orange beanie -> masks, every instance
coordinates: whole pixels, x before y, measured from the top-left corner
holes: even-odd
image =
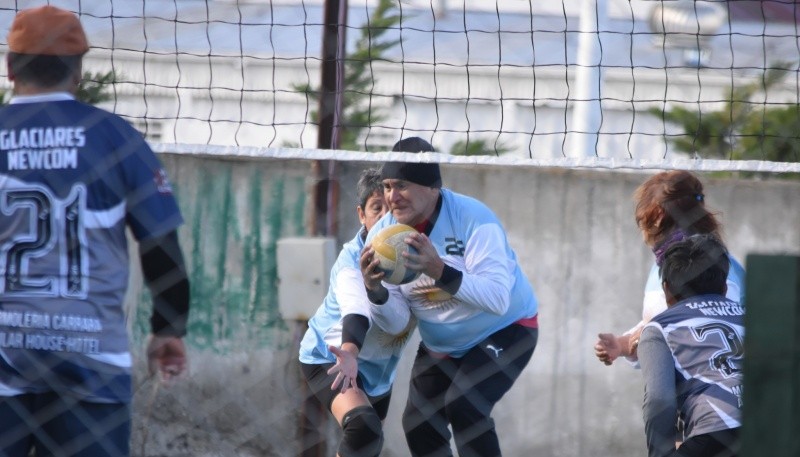
[[[77,16],[71,12],[52,6],[44,6],[37,8],[28,9],[18,12],[12,24],[7,39],[9,51],[21,54],[62,56],[83,55],[89,50],[87,39],[82,26]]]

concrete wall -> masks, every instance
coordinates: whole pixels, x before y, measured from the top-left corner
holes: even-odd
[[[296,362],[297,343],[304,329],[298,323],[284,322],[278,313],[275,244],[280,237],[306,235],[311,186],[311,162],[299,160],[228,160],[165,154],[161,156],[172,178],[186,222],[180,234],[190,270],[193,298],[188,341],[191,358],[191,375],[176,385],[162,386],[146,378],[140,356],[137,368],[133,454],[153,456],[298,456],[298,410],[302,396]],[[505,456],[637,456],[645,453],[641,406],[643,390],[639,373],[623,362],[607,368],[595,359],[592,347],[598,332],[625,330],[639,320],[643,286],[652,258],[633,222],[631,192],[648,177],[648,173],[448,165],[442,169],[446,186],[479,198],[492,207],[505,225],[512,244],[540,299],[540,340],[532,360],[517,383],[496,408],[494,414]],[[731,251],[743,261],[749,252],[800,252],[800,182],[719,179],[703,174],[708,205],[719,211]],[[408,455],[399,424],[416,337],[402,362],[387,423],[384,457]],[[340,190],[338,207],[339,239],[346,242],[356,231],[354,182],[365,163],[339,162]],[[132,278],[129,296],[135,352],[141,350],[150,306],[137,272]],[[336,429],[330,428],[330,456],[335,448]]]

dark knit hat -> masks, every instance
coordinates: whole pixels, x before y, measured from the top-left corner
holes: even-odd
[[[381,169],[381,179],[399,179],[414,183],[428,187],[440,188],[442,185],[440,170],[438,163],[389,162],[385,162]],[[410,137],[398,141],[393,147],[392,151],[397,152],[408,152],[412,153],[425,152],[436,152],[431,144],[424,140],[418,137]]]

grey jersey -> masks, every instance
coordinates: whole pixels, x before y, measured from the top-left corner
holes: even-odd
[[[139,241],[173,232],[183,221],[163,167],[140,133],[119,116],[77,101],[70,94],[56,93],[13,98],[10,104],[0,109],[0,397],[53,391],[64,392],[84,401],[110,403],[131,401],[131,364],[124,302],[129,280],[127,229]]]
[[[674,429],[676,411],[685,423],[685,438],[717,431],[739,427],[741,423],[742,391],[742,365],[744,353],[744,306],[719,295],[696,296],[681,302],[656,316],[643,330],[638,353],[645,380],[645,395],[644,414],[651,455],[662,455],[653,448],[674,446],[674,436],[669,429]]]

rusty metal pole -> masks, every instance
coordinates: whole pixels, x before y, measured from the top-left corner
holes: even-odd
[[[347,13],[347,0],[326,0],[324,8],[324,20],[322,44],[321,89],[318,113],[319,122],[317,148],[322,149],[339,149],[341,136],[344,87],[344,77]],[[336,219],[338,195],[338,184],[335,161],[313,161],[311,170],[315,180],[311,215],[311,235],[336,236],[337,228]],[[326,455],[326,435],[330,420],[327,408],[318,401],[309,390],[304,381],[301,388],[304,399],[302,406],[300,422],[301,457],[322,457]],[[303,322],[304,325],[307,329],[307,322]]]
[[[348,5],[347,0],[328,0],[335,4],[326,9],[326,18],[334,19],[332,23],[326,22],[326,29],[329,29],[332,37],[334,30],[333,24],[335,24],[335,52],[333,58],[335,64],[333,68],[335,72],[333,83],[325,83],[334,88],[332,122],[330,130],[330,149],[341,149],[341,133],[344,126],[344,105],[347,19]],[[337,206],[339,190],[336,161],[328,161],[328,183],[326,219],[326,235],[331,236],[336,236],[338,231],[337,222]],[[326,49],[326,60],[328,60],[327,51]]]
[[[321,70],[321,92],[319,110],[318,148],[325,149],[338,149],[340,140],[341,118],[343,103],[343,97],[347,2],[346,0],[326,0],[325,6],[322,50],[323,52]]]
[[[325,4],[322,48],[323,52],[321,70],[321,90],[319,108],[318,149],[340,149],[343,110],[346,42],[347,8],[347,0],[326,0]],[[315,234],[336,236],[336,198],[338,194],[338,181],[336,177],[335,160],[318,166],[317,183],[318,188],[314,195],[318,199],[315,203]],[[326,172],[327,176],[322,175]]]

